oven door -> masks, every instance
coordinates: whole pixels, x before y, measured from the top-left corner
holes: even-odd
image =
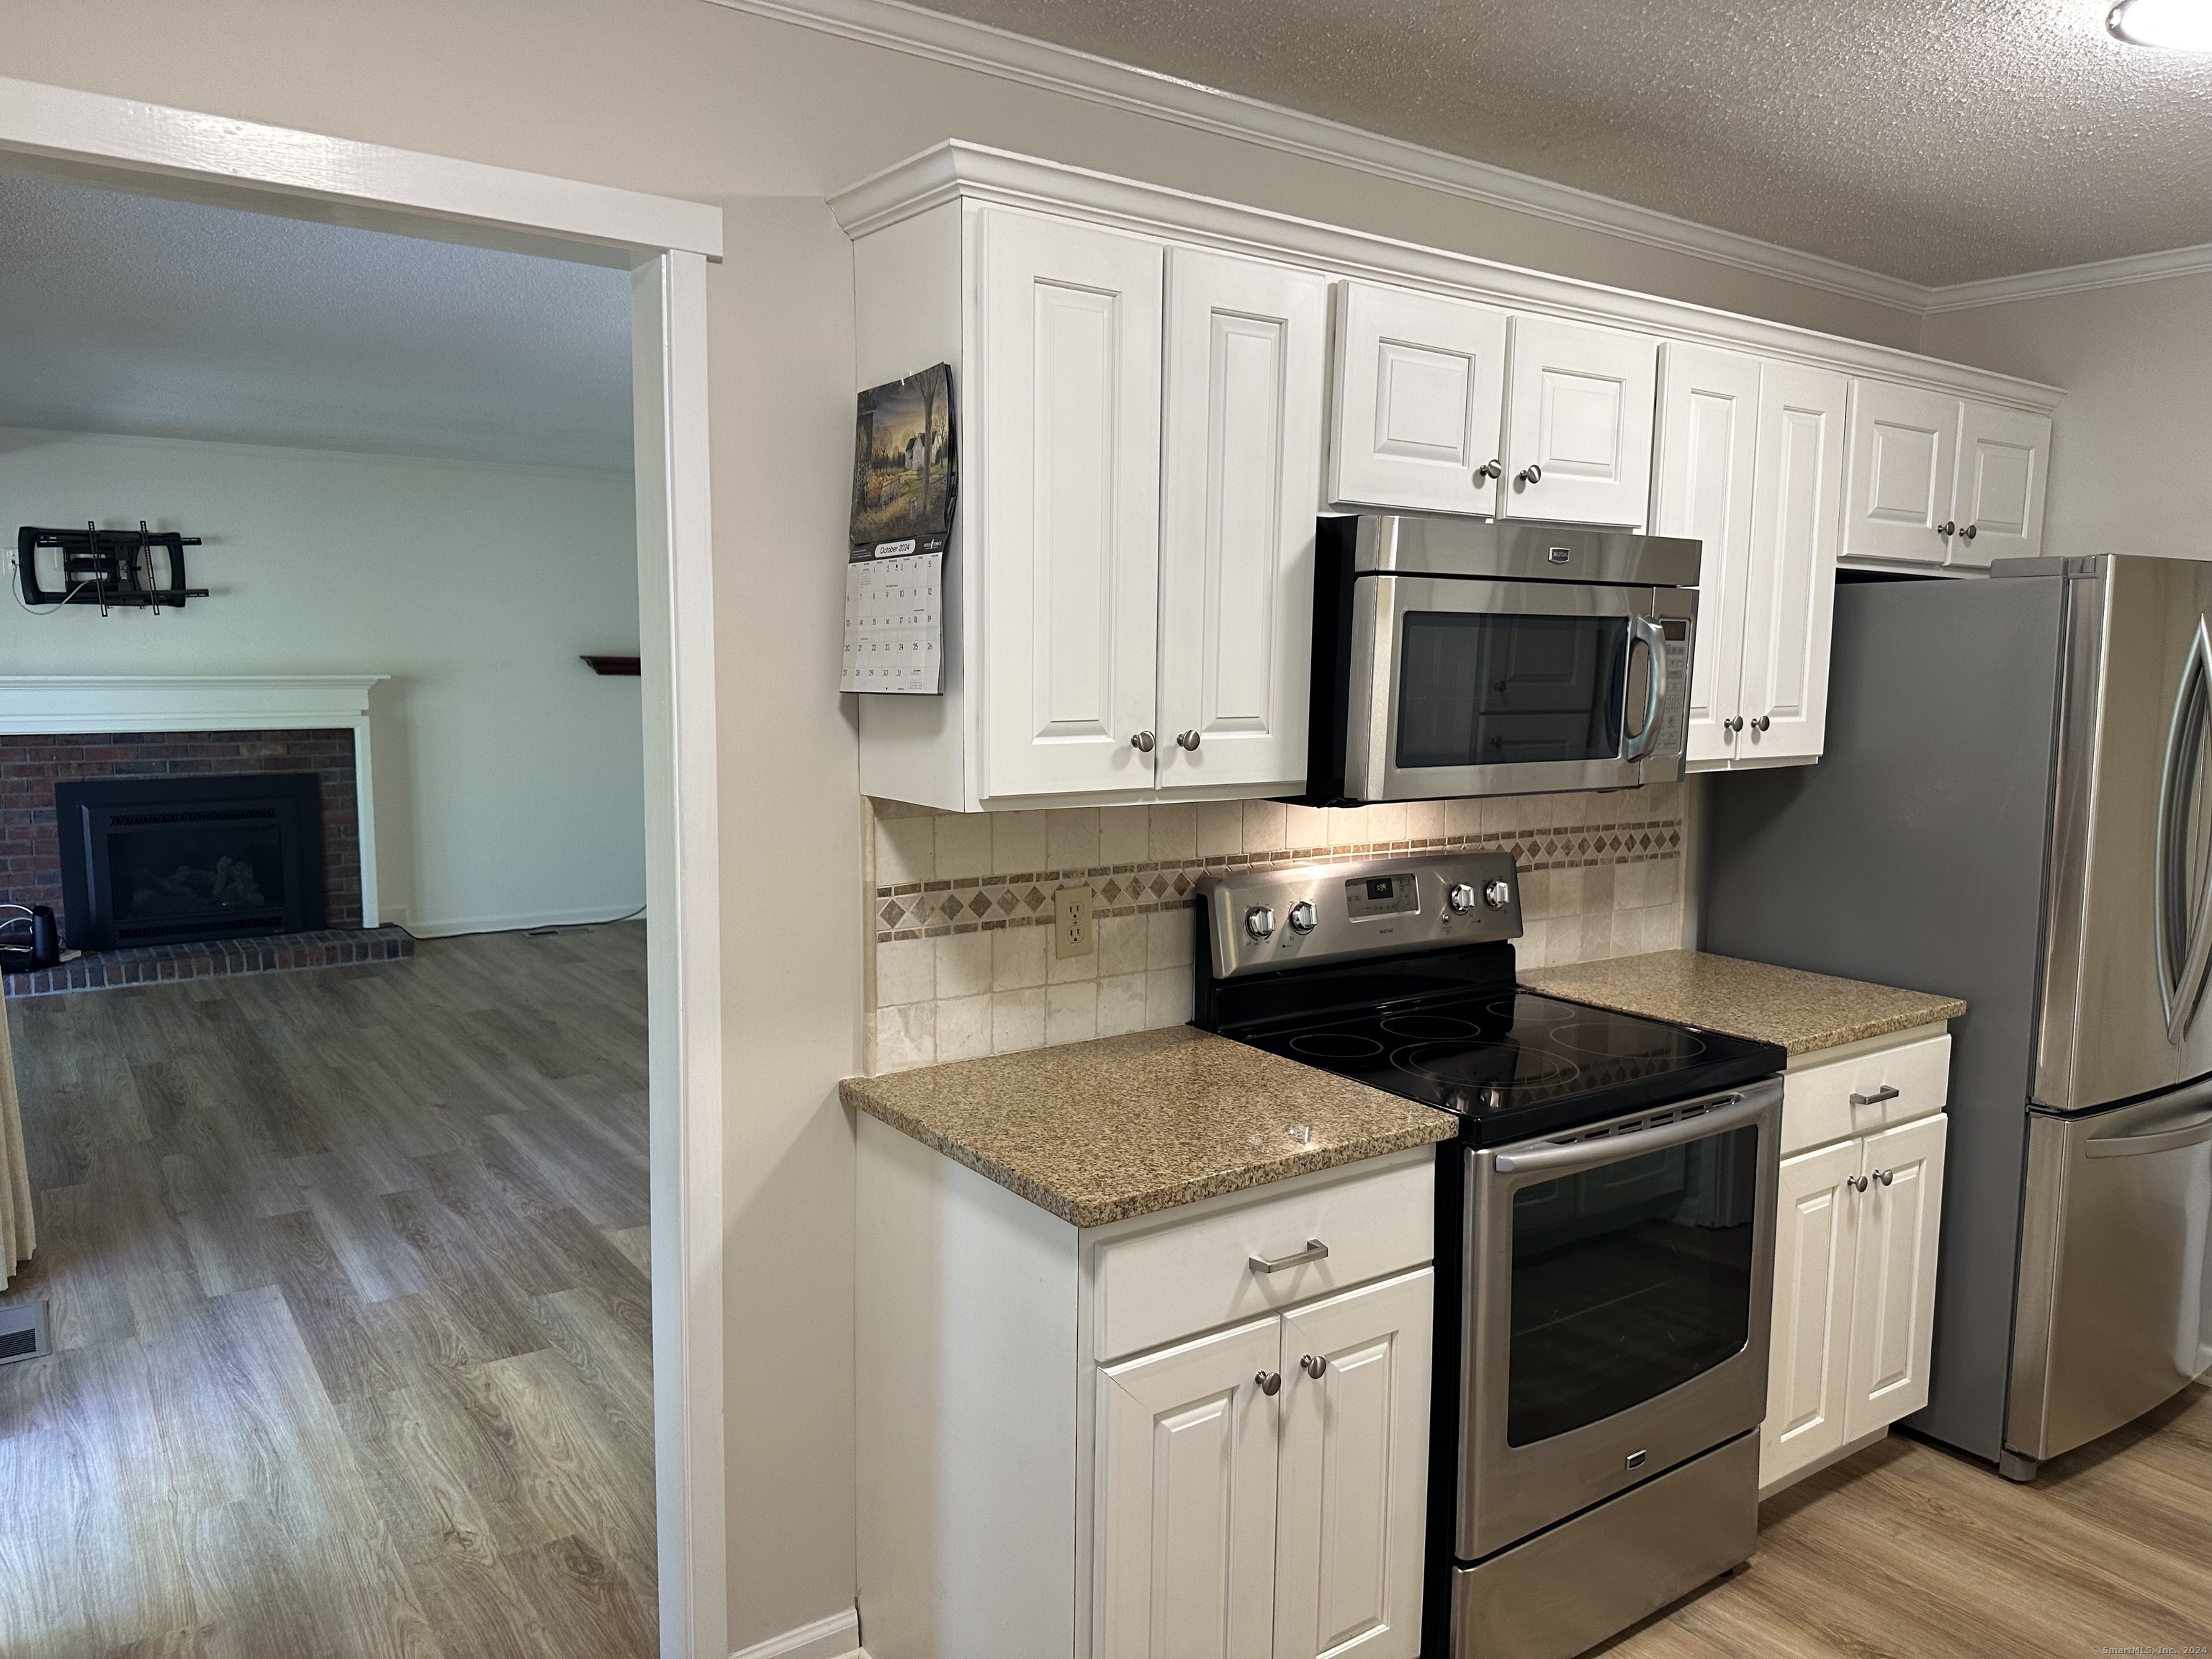
[[[1782,1085],[1776,1080],[1597,1126],[1569,1137],[1464,1153],[1468,1193],[1456,1555],[1474,1562],[1759,1425],[1765,1413]]]
[[[1686,589],[1376,574],[1353,582],[1350,662],[1346,700],[1345,795],[1360,800],[1412,799],[1626,787],[1680,777],[1696,594]]]

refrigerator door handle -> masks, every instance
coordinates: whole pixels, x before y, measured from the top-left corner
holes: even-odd
[[[2204,994],[2208,967],[2212,964],[2212,877],[2192,906],[2188,890],[2191,803],[2197,788],[2212,781],[2199,778],[2209,710],[2212,710],[2212,632],[2200,614],[2178,691],[2161,766],[2154,868],[2154,926],[2162,1005],[2169,1042],[2178,1045],[2185,1038]]]
[[[2212,1113],[2191,1121],[2143,1134],[2097,1137],[2090,1139],[2083,1149],[2087,1157],[2096,1158],[2140,1156],[2183,1149],[2212,1141]]]

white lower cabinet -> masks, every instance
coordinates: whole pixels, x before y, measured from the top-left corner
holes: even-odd
[[[1272,1317],[1107,1369],[1101,1373],[1098,1425],[1100,1513],[1097,1535],[1097,1656],[1135,1659],[1158,1655],[1221,1656],[1223,1659],[1267,1659],[1273,1650],[1280,1408],[1261,1384],[1279,1374],[1282,1320]]]
[[[1814,1055],[1793,1068],[1784,1084],[1784,1148],[1842,1130],[1854,1114],[1864,1130],[1795,1152],[1780,1164],[1768,1401],[1761,1437],[1761,1493],[1769,1493],[1814,1470],[1927,1404],[1947,1122],[1942,1110],[1949,1038],[1915,1036],[1909,1043],[1858,1045],[1831,1060]]]
[[[859,1117],[857,1385],[860,1603],[871,1659],[1415,1659],[1419,1652],[1431,1344],[1434,1152],[1424,1147],[1097,1228],[1077,1228],[869,1116]],[[1262,1272],[1253,1263],[1299,1256],[1317,1239],[1328,1255]]]
[[[1097,1659],[1164,1659],[1187,1655],[1231,1659],[1320,1659],[1322,1655],[1414,1656],[1418,1652],[1432,1270],[1425,1269],[1103,1370],[1099,1407]]]
[[[1424,1270],[1296,1310],[1282,1318],[1285,1405],[1278,1485],[1274,1659],[1319,1659],[1322,1655],[1415,1656],[1419,1649],[1434,1273]]]

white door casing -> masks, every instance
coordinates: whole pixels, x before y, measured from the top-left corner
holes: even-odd
[[[1757,476],[1744,614],[1741,711],[1746,721],[1734,748],[1736,761],[1817,760],[1824,746],[1848,389],[1844,377],[1826,370],[1771,362],[1763,368],[1759,427]]]
[[[1155,723],[1163,249],[1158,242],[1054,218],[993,208],[982,213],[980,405],[993,482],[982,501],[984,795],[1002,796],[1149,787],[1156,758],[1130,740]]]
[[[1778,1176],[1772,1330],[1766,1413],[1761,1429],[1760,1480],[1763,1486],[1814,1462],[1844,1443],[1846,1362],[1850,1348],[1859,1197],[1850,1184],[1859,1171],[1860,1142],[1856,1139],[1783,1160]]]
[[[323,219],[336,207],[346,221],[386,231],[629,267],[644,703],[647,880],[653,915],[647,1003],[657,1514],[661,1650],[672,1659],[723,1659],[729,1650],[724,1431],[721,993],[718,928],[684,919],[716,916],[719,854],[706,263],[722,255],[722,213],[711,205],[79,90],[9,79],[0,84],[0,151],[112,175],[131,191]]]
[[[1844,1426],[1848,1440],[1919,1409],[1927,1403],[1944,1158],[1948,1116],[1940,1114],[1864,1138],[1860,1174],[1869,1182],[1859,1199],[1861,1207]]]
[[[1738,734],[1726,723],[1738,715],[1760,384],[1759,360],[1744,354],[1668,341],[1661,347],[1658,451],[1650,520],[1654,534],[1695,538],[1702,543],[1686,756],[1688,764],[1726,761],[1735,753]]]
[[[1103,1370],[1099,1376],[1094,1659],[1267,1659],[1273,1621],[1279,1393],[1270,1397],[1257,1379],[1279,1372],[1282,1322],[1272,1316]]]
[[[1328,283],[1319,273],[1176,246],[1168,252],[1160,558],[1158,777],[1162,789],[1206,785],[1302,787],[1305,777],[1314,547],[1321,488]]]
[[[1938,526],[1950,521],[1961,402],[1954,396],[1858,378],[1850,382],[1848,489],[1841,556],[1892,563],[1942,565],[1949,543]]]
[[[1274,1659],[1313,1659],[1357,1653],[1363,1659],[1417,1659],[1419,1645],[1434,1273],[1426,1267],[1285,1314],[1280,1359],[1285,1401],[1280,1468]]]
[[[1649,511],[1658,342],[1648,334],[1547,318],[1515,315],[1510,331],[1500,516],[1630,526],[1642,526]]]
[[[1350,280],[1340,284],[1328,483],[1328,500],[1342,506],[1486,515],[1497,512],[1499,489],[1487,465],[1499,459],[1508,313],[1494,306]]]
[[[2034,556],[2039,552],[2051,422],[2049,417],[1965,399],[1957,462],[1953,516],[1960,532],[1951,540],[1948,562],[1953,567],[1984,568],[1995,558]]]

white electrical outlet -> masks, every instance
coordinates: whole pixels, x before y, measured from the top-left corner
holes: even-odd
[[[1093,890],[1088,886],[1060,889],[1054,895],[1054,957],[1062,959],[1094,954],[1096,946],[1093,917]]]

